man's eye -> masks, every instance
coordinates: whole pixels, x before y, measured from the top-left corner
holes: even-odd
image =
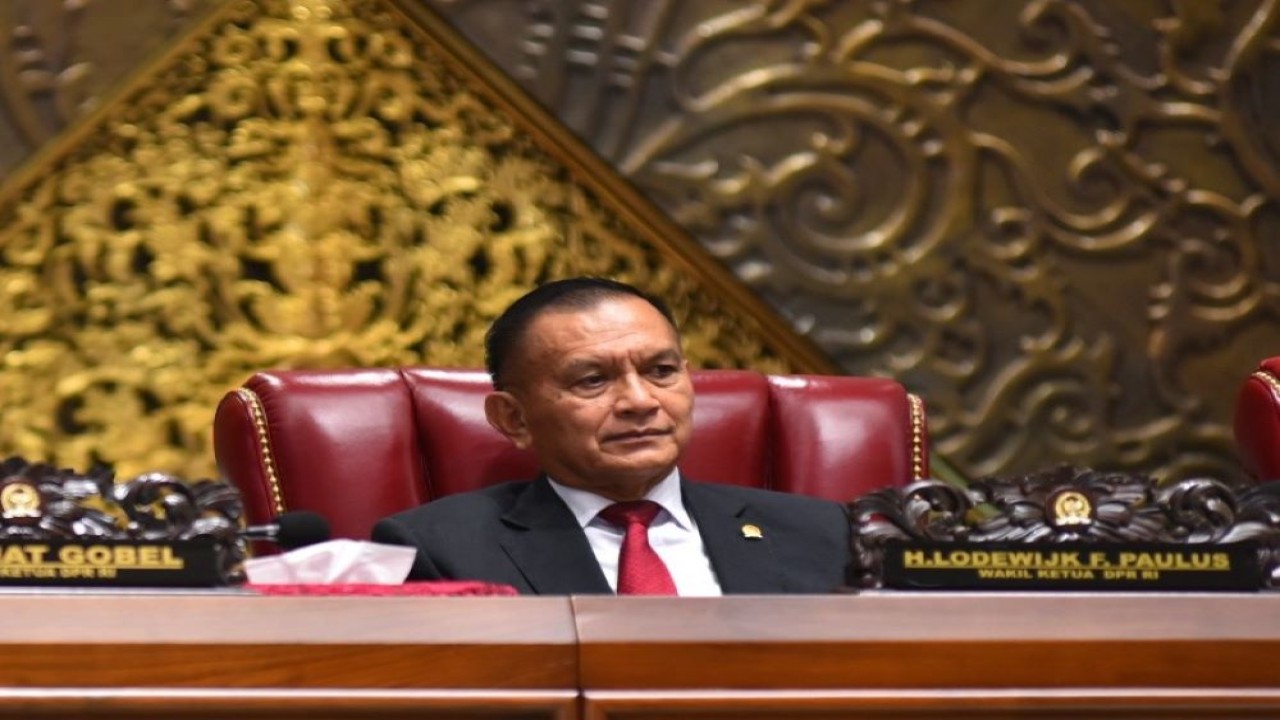
[[[575,385],[586,388],[590,388],[599,387],[606,382],[606,378],[602,375],[591,375],[585,376],[576,381]]]
[[[650,373],[656,377],[663,378],[670,377],[678,372],[678,368],[676,365],[668,364],[662,364],[655,366]]]

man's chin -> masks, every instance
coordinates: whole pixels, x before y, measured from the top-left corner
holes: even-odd
[[[653,453],[644,455],[638,454],[631,456],[613,456],[607,467],[601,469],[612,475],[620,477],[627,476],[643,480],[655,478],[659,480],[666,476],[675,467],[677,456],[671,453]]]

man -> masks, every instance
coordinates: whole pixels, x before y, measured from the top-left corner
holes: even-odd
[[[691,436],[694,393],[674,320],[664,303],[626,284],[592,277],[546,283],[516,301],[495,321],[486,338],[487,363],[495,388],[484,403],[488,422],[520,448],[534,451],[545,475],[533,481],[519,481],[445,498],[382,520],[374,529],[373,540],[418,547],[412,578],[481,580],[512,585],[523,593],[552,594],[598,593],[708,595],[727,593],[829,592],[841,585],[850,556],[848,519],[839,504],[805,497],[683,479],[676,465]]]

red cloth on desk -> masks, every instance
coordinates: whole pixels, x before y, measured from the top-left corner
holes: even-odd
[[[392,585],[353,583],[337,584],[247,584],[243,588],[265,595],[314,596],[514,596],[519,594],[512,586],[472,581],[423,581]]]

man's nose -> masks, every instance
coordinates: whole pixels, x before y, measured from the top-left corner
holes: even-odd
[[[650,385],[641,377],[637,374],[628,374],[622,380],[622,387],[620,388],[619,405],[621,409],[633,411],[646,411],[654,409],[659,405]]]

